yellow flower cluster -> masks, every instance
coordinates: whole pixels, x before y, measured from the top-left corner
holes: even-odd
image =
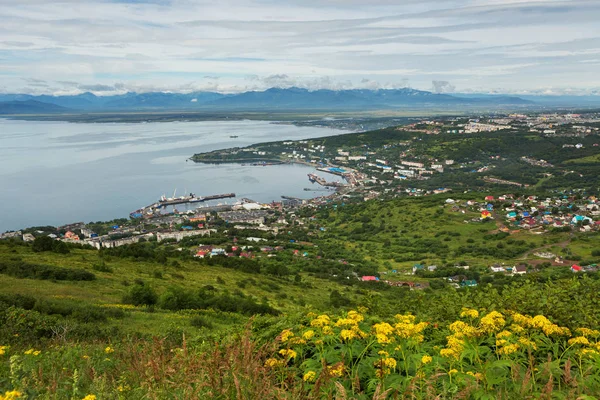
[[[329,325],[330,325],[330,318],[328,315],[322,314],[324,315],[320,315],[311,321],[311,326],[316,327],[323,327]]]
[[[25,355],[32,355],[37,356],[41,354],[41,352],[40,350],[36,350],[32,348],[24,352]]]
[[[16,390],[12,390],[14,391],[6,391],[4,395],[0,395],[0,400],[12,400],[17,399],[22,397],[22,393]]]
[[[309,371],[305,373],[303,377],[303,381],[308,382],[314,382],[314,381],[316,378],[316,372],[314,371]]]
[[[424,355],[421,359],[422,364],[426,364],[430,363],[433,359],[432,357],[428,355]]]
[[[286,342],[291,338],[295,336],[293,332],[289,329],[285,329],[281,334],[281,340],[284,344]]]
[[[340,362],[332,366],[328,366],[327,369],[328,374],[333,377],[341,377],[343,374],[345,369],[344,364]]]
[[[452,358],[458,360],[464,348],[464,340],[460,339],[457,335],[451,335],[447,337],[448,345],[447,343],[447,348],[442,348],[440,351],[440,355],[447,358]]]
[[[476,310],[475,309],[463,308],[463,309],[460,315],[463,318],[469,318],[474,319],[479,317],[479,312]]]
[[[394,326],[395,332],[400,338],[405,339],[415,339],[419,343],[423,341],[424,337],[422,333],[427,327],[429,324],[425,322],[415,323],[415,316],[407,314],[408,315],[396,315],[395,317],[398,321]]]
[[[467,374],[468,375],[469,375],[476,378],[478,380],[482,380],[483,378],[483,374],[479,373],[481,372],[473,373],[472,371],[468,371]]]
[[[517,313],[513,313],[512,317],[514,322],[511,328],[515,333],[522,333],[527,328],[533,328],[540,329],[548,336],[552,335],[567,336],[571,334],[568,328],[557,326],[559,325],[554,324],[543,315],[536,315],[534,318]],[[591,330],[587,330],[592,332]]]
[[[500,354],[501,355],[509,355],[514,353],[520,349],[519,345],[515,343],[503,343],[501,346],[496,349],[496,353]]]
[[[6,352],[10,347],[11,346],[0,346],[0,355],[4,355]]]
[[[104,351],[106,354],[110,354],[114,352],[114,349],[112,347],[108,346],[104,349]]]
[[[584,336],[580,336],[568,340],[568,344],[571,345],[590,345],[590,343],[588,339]]]
[[[394,333],[394,328],[390,324],[386,322],[381,323],[373,324],[372,329],[379,344],[385,344],[393,342],[394,338],[389,336]]]
[[[265,362],[265,366],[270,368],[274,368],[281,367],[285,365],[285,362],[282,360],[274,358],[268,358]]]
[[[492,311],[480,319],[480,330],[484,333],[491,333],[499,331],[503,328],[506,322],[505,321],[504,316],[500,313],[496,311]]]
[[[287,359],[295,359],[297,355],[297,352],[293,350],[289,349],[281,349],[279,352],[280,355]]]
[[[529,347],[535,349],[533,350],[537,350],[537,346],[535,342],[527,338],[523,337],[522,337],[518,339],[519,344],[523,346],[524,347]]]
[[[577,328],[576,331],[582,336],[586,337],[590,337],[597,338],[599,335],[600,337],[600,331],[587,328]]]
[[[92,394],[88,394],[90,395],[86,395],[82,400],[96,400],[96,396]]]
[[[304,338],[302,339],[310,340],[315,334],[316,333],[312,330],[307,330],[309,331],[304,332],[302,336]]]

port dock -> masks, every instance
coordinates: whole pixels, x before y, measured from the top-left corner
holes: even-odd
[[[130,218],[142,218],[145,216],[153,215],[162,209],[171,206],[183,204],[189,204],[206,202],[207,201],[223,199],[236,197],[235,193],[231,193],[203,196],[197,196],[191,192],[189,195],[179,197],[167,198],[163,195],[157,202],[134,211],[130,213]]]
[[[313,183],[317,183],[322,186],[327,187],[341,187],[346,186],[345,184],[338,182],[328,182],[323,178],[320,177],[315,174],[309,173],[308,175],[309,181]]]

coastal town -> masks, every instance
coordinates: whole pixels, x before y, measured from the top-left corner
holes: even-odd
[[[344,278],[419,289],[429,288],[430,280],[442,278],[457,288],[478,285],[486,275],[521,276],[549,267],[562,268],[574,273],[596,272],[595,258],[583,257],[570,250],[569,243],[600,233],[600,201],[593,195],[598,177],[593,166],[598,162],[600,118],[597,114],[556,114],[528,115],[511,114],[503,117],[469,118],[452,117],[425,120],[366,133],[358,133],[306,140],[273,142],[194,155],[191,160],[204,163],[243,163],[260,168],[274,168],[283,163],[297,163],[310,167],[305,190],[313,193],[307,198],[285,196],[267,203],[237,197],[235,193],[173,196],[163,196],[148,205],[130,212],[129,217],[103,223],[74,223],[58,227],[37,227],[1,234],[0,239],[33,242],[43,237],[72,246],[84,246],[102,251],[151,243],[176,249],[197,260],[244,259],[279,265],[275,270],[284,270],[289,260],[300,260],[307,265],[323,265],[324,277],[332,279]],[[418,205],[426,202],[434,213],[453,220],[457,238],[464,229],[471,235],[485,237],[478,248],[472,237],[461,239],[454,249],[437,239],[437,249],[423,246],[418,240],[395,233],[380,240],[376,236],[389,221],[380,214],[380,227],[370,226],[373,210],[384,210],[399,201],[413,201],[416,216],[430,222],[433,238],[440,236],[432,217]],[[363,217],[350,216],[363,224],[350,229],[344,222],[346,217],[332,218],[332,213],[343,215],[351,207],[360,207]],[[334,251],[327,247],[343,236],[362,243],[362,251],[342,240]],[[396,228],[400,232],[415,221],[402,216]],[[378,252],[379,263],[370,262],[372,252]],[[567,182],[570,189],[560,189]]]

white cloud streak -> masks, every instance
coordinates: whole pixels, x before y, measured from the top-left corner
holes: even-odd
[[[0,0],[0,91],[63,94],[89,90],[101,94],[156,90],[171,91],[213,90],[231,92],[297,85],[311,89],[363,87],[367,88],[412,86],[421,89],[437,88],[444,92],[473,90],[513,92],[555,90],[586,92],[600,88],[600,76],[596,73],[600,51],[600,2],[593,0],[405,0],[319,0],[229,0],[211,1],[173,0],[139,1],[69,0]]]

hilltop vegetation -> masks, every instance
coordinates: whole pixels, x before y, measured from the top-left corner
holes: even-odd
[[[451,195],[458,206],[446,203],[450,195],[335,203],[295,210],[298,220],[307,222],[277,234],[232,228],[215,219],[216,233],[209,238],[191,237],[177,243],[149,241],[102,251],[70,243],[66,250],[57,252],[40,237],[30,244],[14,240],[0,240],[0,327],[0,389],[38,398],[81,398],[90,393],[102,398],[193,397],[240,398],[324,398],[336,396],[364,398],[408,395],[426,400],[444,392],[445,398],[501,395],[507,399],[519,394],[536,398],[551,393],[565,396],[591,394],[597,391],[595,331],[577,331],[581,328],[596,329],[600,324],[600,305],[596,295],[600,287],[597,271],[574,275],[568,266],[543,266],[532,252],[536,249],[549,249],[572,259],[596,263],[600,255],[597,232],[549,230],[542,235],[512,228],[510,235],[500,230],[502,219],[480,221],[478,209],[459,206],[473,194]],[[247,259],[219,256],[201,259],[192,256],[199,244],[213,243],[222,246],[252,246],[249,236],[258,236],[284,250]],[[489,273],[489,264],[529,264],[529,274],[522,276]],[[464,319],[464,307],[492,316],[502,313],[502,324],[486,331],[483,319]],[[406,337],[392,321],[397,313],[420,328]],[[545,323],[522,322],[526,335],[514,328],[516,312]],[[448,277],[478,282],[478,286],[455,289]],[[414,264],[438,265],[438,269],[412,273]],[[565,328],[558,337],[543,331],[545,326]],[[380,282],[360,282],[361,275],[378,275]],[[316,322],[312,313],[328,316],[327,323]],[[390,326],[386,341],[377,336]],[[347,311],[361,307],[361,318]],[[421,289],[412,291],[404,282]],[[441,352],[448,347],[456,353]]]

